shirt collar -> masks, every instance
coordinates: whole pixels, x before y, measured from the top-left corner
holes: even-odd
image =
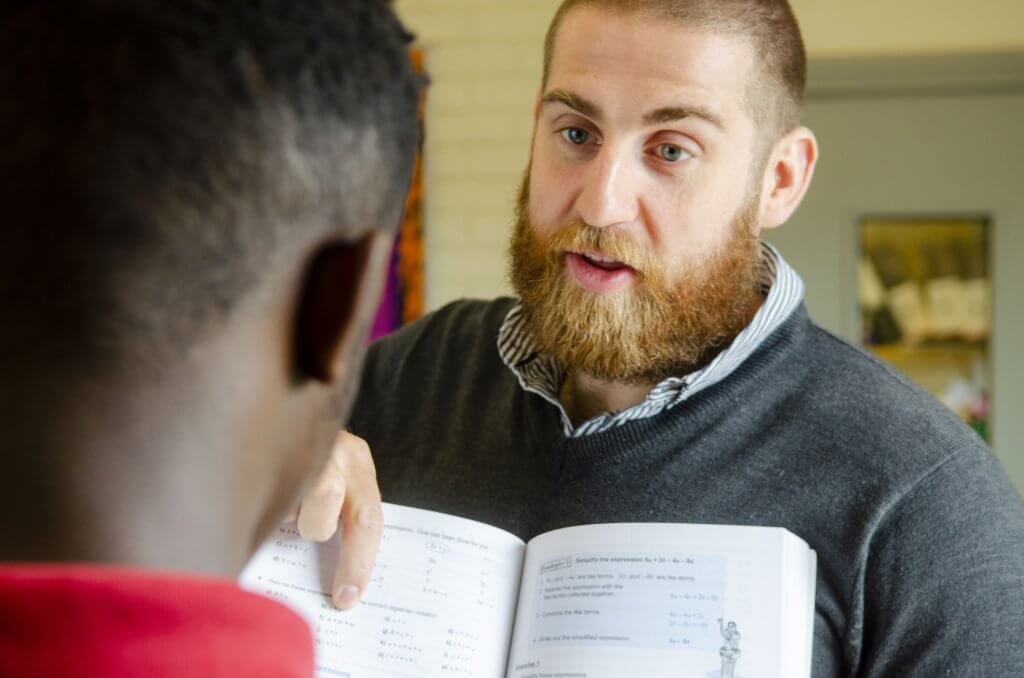
[[[628,422],[654,416],[683,402],[697,393],[723,380],[739,367],[779,326],[783,324],[803,301],[804,285],[799,275],[782,257],[776,248],[762,241],[762,276],[760,282],[766,299],[750,322],[724,351],[718,354],[708,365],[692,373],[667,378],[653,388],[642,403],[617,413],[605,413],[574,427],[559,399],[559,393],[566,371],[555,359],[539,352],[530,331],[522,304],[516,304],[508,313],[499,330],[498,347],[500,358],[514,374],[522,388],[543,398],[558,409],[566,437],[578,437],[601,432]]]

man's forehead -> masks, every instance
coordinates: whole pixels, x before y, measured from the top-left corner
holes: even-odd
[[[684,105],[699,105],[726,117],[729,108],[738,107],[746,92],[754,54],[752,46],[744,39],[689,26],[673,20],[636,13],[613,11],[583,6],[572,10],[564,18],[555,41],[545,95],[561,89],[599,104],[603,94],[628,93],[649,112]]]

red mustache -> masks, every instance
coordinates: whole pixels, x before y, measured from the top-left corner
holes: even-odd
[[[597,253],[630,267],[641,274],[649,273],[657,268],[653,255],[630,237],[620,231],[594,227],[582,222],[575,222],[549,237],[544,244],[549,257],[560,258],[567,252],[582,254],[589,253]]]

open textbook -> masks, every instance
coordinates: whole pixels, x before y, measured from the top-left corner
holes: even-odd
[[[780,528],[674,524],[608,524],[565,528],[539,535],[526,544],[512,534],[484,524],[439,513],[384,504],[385,528],[371,584],[357,608],[339,612],[328,596],[339,547],[337,537],[322,545],[302,540],[293,525],[285,525],[258,551],[241,576],[242,586],[286,602],[308,620],[315,632],[318,676],[351,677],[596,678],[634,676],[649,678],[797,678],[810,676],[816,555],[799,538]]]

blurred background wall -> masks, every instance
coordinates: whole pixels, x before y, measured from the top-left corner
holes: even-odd
[[[858,278],[865,219],[870,216],[899,219],[956,217],[989,220],[983,247],[988,257],[984,275],[991,279],[992,337],[924,336],[931,352],[955,356],[972,388],[985,390],[985,402],[963,410],[990,407],[977,427],[990,439],[1020,488],[1024,486],[1024,357],[1018,357],[1024,340],[1024,256],[1024,192],[1016,191],[1024,170],[1024,66],[1024,3],[1019,0],[863,0],[793,0],[812,62],[807,119],[822,140],[823,158],[811,195],[791,223],[772,236],[806,279],[810,312],[825,327],[856,343],[870,339]],[[426,246],[425,283],[428,311],[459,297],[490,297],[507,293],[505,254],[515,192],[527,159],[533,105],[539,83],[543,37],[557,0],[397,0],[398,11],[418,37],[433,82],[427,99],[423,207]],[[893,155],[872,154],[862,135],[887,135],[901,143],[888,143]],[[976,354],[985,357],[984,370],[972,365]],[[943,398],[945,386],[930,388]]]
[[[792,4],[801,24],[810,58],[847,56],[970,53],[1024,50],[1024,4],[1016,0],[976,0],[972,2],[953,0],[864,0],[855,3],[847,0],[793,0]]]

